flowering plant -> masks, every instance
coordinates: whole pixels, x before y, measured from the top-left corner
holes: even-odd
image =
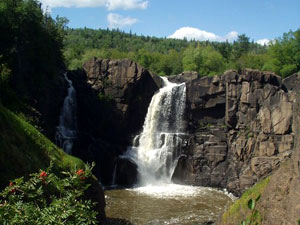
[[[6,188],[0,193],[0,224],[15,224],[22,225],[29,224],[46,225],[55,224],[62,225],[97,224],[96,218],[97,212],[93,210],[96,204],[84,198],[84,193],[88,188],[87,179],[92,176],[91,170],[94,165],[78,170],[76,169],[70,172],[63,172],[58,176],[52,172],[52,163],[47,170],[32,174],[27,181],[22,177],[10,182]]]

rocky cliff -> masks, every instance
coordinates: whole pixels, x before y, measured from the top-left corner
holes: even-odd
[[[98,59],[94,58],[84,64],[82,71],[71,71],[68,75],[72,80],[77,93],[78,113],[78,124],[79,136],[73,150],[75,155],[87,161],[96,161],[96,175],[100,178],[103,183],[107,185],[112,183],[114,167],[117,163],[121,163],[120,168],[125,167],[130,171],[136,171],[135,165],[130,162],[118,159],[118,156],[124,153],[127,149],[134,137],[142,128],[149,104],[154,93],[161,87],[162,83],[161,79],[157,76],[152,74],[129,59],[119,60]],[[119,179],[120,184],[126,185],[134,183],[134,174],[123,174],[129,178],[125,178]]]
[[[283,86],[281,77],[271,73],[252,70],[245,70],[240,73],[233,71],[227,71],[224,75],[209,77],[200,77],[197,73],[189,72],[170,77],[170,81],[180,83],[185,82],[187,89],[186,113],[187,135],[186,141],[173,176],[173,181],[178,183],[225,188],[238,195],[258,181],[267,176],[274,170],[279,167],[281,161],[291,156],[294,143],[293,116],[293,102],[296,96],[291,89],[296,88],[293,81],[287,80]],[[68,76],[72,79],[77,92],[79,137],[74,148],[74,154],[87,161],[96,161],[98,176],[104,184],[111,184],[116,163],[120,164],[117,171],[117,183],[129,185],[134,183],[136,175],[136,167],[133,163],[117,157],[125,152],[134,137],[142,128],[147,109],[153,95],[162,85],[161,79],[128,59],[122,60],[110,60],[94,58],[84,64],[82,71],[69,72]]]
[[[186,73],[168,78],[172,81],[179,82],[186,82],[187,88],[187,107],[186,118],[188,122],[187,130],[188,134],[187,143],[181,156],[173,176],[173,181],[181,183],[206,186],[227,188],[230,192],[240,195],[244,190],[250,187],[259,180],[267,176],[275,169],[279,167],[281,161],[291,156],[294,142],[293,118],[293,103],[295,99],[295,93],[287,91],[286,87],[282,84],[281,78],[271,73],[252,70],[244,70],[239,74],[234,71],[229,71],[220,76],[200,78],[196,73]]]
[[[294,133],[294,145],[291,157],[286,158],[280,165],[279,169],[272,171],[265,185],[259,191],[256,187],[249,189],[248,193],[243,194],[240,200],[236,201],[224,214],[220,219],[217,224],[229,225],[238,224],[243,220],[245,220],[252,213],[247,208],[247,201],[256,195],[261,194],[261,198],[257,203],[257,208],[259,215],[260,224],[268,225],[277,224],[299,224],[300,216],[300,153],[299,148],[300,120],[299,113],[300,107],[299,100],[300,102],[299,93],[295,94],[295,100],[293,104],[293,123],[292,130]],[[293,90],[298,92],[299,83],[300,83],[300,74],[296,74],[282,81],[284,85],[289,91]]]

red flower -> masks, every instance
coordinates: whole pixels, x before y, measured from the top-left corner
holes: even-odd
[[[16,188],[14,188],[10,190],[11,193],[15,193],[16,192]]]
[[[14,185],[14,182],[10,182],[9,185],[10,187]]]
[[[87,178],[84,176],[85,171],[82,169],[79,169],[76,173],[78,177],[79,175],[79,179],[82,181],[83,181]]]
[[[46,172],[44,171],[42,171],[39,176],[42,180],[43,179],[48,176]]]
[[[79,176],[83,175],[84,174],[84,170],[82,169],[79,170],[75,173]]]

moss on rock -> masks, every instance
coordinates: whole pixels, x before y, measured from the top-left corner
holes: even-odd
[[[35,128],[23,119],[12,112],[0,104],[0,190],[8,184],[9,180],[35,172],[39,169],[48,168],[50,161],[54,161],[54,169],[59,170],[68,170],[73,167],[83,168],[84,164],[81,160],[65,153],[55,145]]]
[[[223,215],[219,224],[225,225],[234,225],[238,224],[243,220],[247,219],[251,215],[251,211],[249,210],[247,205],[249,200],[251,199],[255,199],[264,192],[264,191],[268,184],[270,180],[270,176],[266,178],[257,183],[251,188],[244,192],[242,196],[231,205],[228,209]]]

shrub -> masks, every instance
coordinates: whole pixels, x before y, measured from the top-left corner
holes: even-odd
[[[96,218],[97,212],[92,209],[96,203],[94,203],[89,200],[84,199],[84,193],[90,185],[85,181],[92,176],[91,170],[94,165],[88,166],[84,169],[77,170],[75,169],[70,172],[64,172],[59,176],[51,172],[52,166],[52,162],[50,166],[47,170],[37,173],[31,174],[29,180],[25,181],[23,177],[13,180],[9,184],[0,194],[0,224],[9,225],[17,224],[18,225],[28,224],[45,225],[51,224],[64,225],[97,224]]]

